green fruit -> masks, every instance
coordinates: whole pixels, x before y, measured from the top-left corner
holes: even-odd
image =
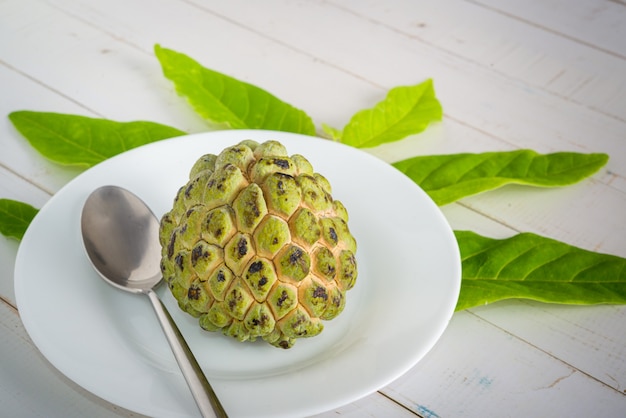
[[[323,329],[322,320],[331,320],[343,311],[346,301],[346,292],[354,286],[357,277],[356,242],[348,227],[348,212],[341,202],[333,199],[331,185],[325,177],[315,172],[309,161],[301,155],[289,156],[284,146],[275,140],[259,144],[251,140],[246,140],[215,155],[203,155],[192,167],[188,182],[179,189],[171,210],[162,216],[159,236],[162,249],[161,270],[171,292],[182,309],[198,319],[200,327],[208,331],[219,331],[240,341],[253,341],[260,338],[277,347],[291,348],[297,339],[318,335]]]

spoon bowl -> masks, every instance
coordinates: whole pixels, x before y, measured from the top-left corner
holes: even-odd
[[[94,267],[104,280],[122,290],[134,293],[145,293],[162,282],[160,267],[161,250],[159,244],[159,221],[147,205],[128,190],[112,186],[106,186],[96,190],[89,196],[84,205],[81,220],[81,226],[85,248]]]
[[[128,190],[115,186],[104,186],[93,191],[84,204],[81,217],[81,229],[85,250],[94,268],[105,281],[119,289],[137,294],[144,294],[148,296],[174,355],[199,409],[203,417],[227,417],[226,413],[178,328],[154,290],[162,281],[160,268],[161,250],[159,242],[159,221],[147,205],[139,198]]]

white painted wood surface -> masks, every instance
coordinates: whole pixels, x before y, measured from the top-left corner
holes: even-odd
[[[7,113],[23,109],[90,115],[118,120],[153,120],[195,133],[209,128],[176,94],[162,75],[152,49],[156,43],[188,54],[207,66],[262,87],[309,113],[317,122],[341,128],[356,111],[374,105],[393,86],[414,84],[432,77],[445,112],[444,121],[418,136],[371,151],[389,162],[411,155],[530,148],[543,152],[566,150],[609,153],[611,162],[594,177],[572,187],[554,190],[508,187],[442,208],[454,229],[470,229],[487,236],[505,237],[520,231],[532,231],[588,249],[626,257],[626,3],[607,0],[429,0],[227,1],[177,0],[2,0],[0,12],[0,198],[18,199],[39,207],[80,171],[59,166],[39,156],[8,122]],[[427,356],[403,377],[362,400],[319,416],[431,417],[626,416],[626,306],[576,307],[509,301],[456,313],[441,340]],[[20,323],[13,291],[13,268],[19,242],[0,236],[0,415],[10,417],[137,416],[84,391],[55,370],[39,353]]]

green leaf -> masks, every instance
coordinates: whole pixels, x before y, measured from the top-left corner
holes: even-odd
[[[0,233],[8,237],[12,237],[21,240],[29,225],[32,220],[38,212],[39,210],[28,204],[10,199],[0,199]]]
[[[342,132],[341,131],[326,124],[322,124],[322,130],[326,135],[327,139],[329,139],[335,141],[341,141]]]
[[[585,250],[551,239],[530,233],[523,233],[501,240],[484,237],[469,231],[455,231],[460,250],[462,262],[462,280],[460,296],[456,308],[460,310],[509,298],[523,298],[552,303],[577,304],[626,303],[626,259],[620,257]]]
[[[518,150],[507,152],[491,152],[475,154],[468,153],[447,155],[418,156],[392,164],[408,176],[429,194],[438,205],[444,205],[465,197],[512,183],[546,187],[566,186],[575,183],[597,172],[608,160],[608,155],[600,153],[585,154],[569,152],[564,152],[541,155],[531,150]]]
[[[408,136],[423,131],[432,122],[442,120],[442,107],[436,97],[432,80],[430,79],[417,85],[411,86],[402,86],[391,89],[384,100],[376,104],[374,108],[360,111],[355,114],[344,128],[341,134],[341,142],[359,148],[373,147],[382,144],[400,140]]]
[[[300,133],[308,135],[315,135],[315,127],[310,117],[304,112],[282,101],[263,89],[204,67],[188,56],[156,45],[155,52],[161,64],[165,76],[173,82],[179,94],[186,97],[197,113],[213,124],[222,125],[235,129],[266,129]]]
[[[156,123],[143,121],[121,122],[75,115],[46,112],[24,111],[17,111],[10,114],[9,118],[18,131],[24,136],[37,151],[51,160],[64,165],[91,166],[103,161],[108,158],[133,148],[164,139],[186,134],[178,129]]]

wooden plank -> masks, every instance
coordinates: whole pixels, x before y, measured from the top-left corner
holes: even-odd
[[[380,393],[377,392],[347,405],[328,412],[312,416],[311,418],[328,418],[340,416],[343,418],[379,417],[392,418],[416,418],[420,413],[415,413],[393,401]]]
[[[388,386],[383,392],[428,417],[469,416],[588,416],[621,417],[626,407],[626,396],[589,377],[572,367],[544,353],[539,352],[531,345],[502,330],[494,327],[468,312],[460,312],[455,315],[443,336],[430,353],[408,373]]]
[[[619,392],[626,393],[626,358],[623,354],[626,346],[626,309],[622,306],[599,306],[591,307],[565,306],[524,301],[509,300],[495,303],[489,306],[473,308],[469,310],[475,315],[530,344],[543,352],[555,357]],[[492,221],[463,204],[454,204],[442,208],[454,228],[473,230],[484,235],[502,239],[511,235],[516,231],[494,228]],[[551,233],[573,241],[580,246],[590,245],[595,235],[586,230],[587,221],[578,212],[578,225],[563,226],[561,220],[564,216],[555,216],[555,219],[528,221],[533,225],[552,225]],[[597,247],[622,255],[625,247],[623,235],[624,221],[615,224],[616,230],[604,241],[597,241]],[[535,207],[546,205],[546,198],[528,204]],[[610,214],[601,214],[602,226]],[[500,210],[508,210],[501,205]],[[569,219],[576,219],[575,215]]]
[[[0,166],[0,198],[18,200],[39,208],[48,200],[49,195],[40,189],[36,188],[30,183],[18,177]],[[18,240],[0,235],[0,298],[16,307],[15,300],[13,280],[13,274],[16,256],[19,244]]]
[[[574,2],[565,0],[553,0],[548,2],[539,0],[524,1],[514,0],[474,0],[474,2],[487,6],[504,14],[544,28],[575,40],[583,44],[592,46],[622,58],[626,58],[626,28],[623,23],[626,19],[626,4],[621,0],[578,0]]]
[[[471,311],[479,317],[527,341],[532,341],[538,348],[577,369],[600,380],[617,391],[626,394],[626,306],[599,306],[587,307],[544,304],[526,301],[505,301],[486,307],[475,308]]]
[[[95,29],[80,19],[66,14],[48,2],[38,1],[32,2],[32,8],[25,9],[18,1],[13,0],[0,3],[0,14],[2,21],[0,28],[0,38],[15,40],[4,49],[3,60],[10,63],[12,69],[31,78],[59,95],[69,98],[84,109],[80,112],[117,120],[137,120],[148,119],[186,129],[197,128],[203,124],[192,112],[185,112],[178,108],[168,108],[168,101],[160,93],[170,91],[157,88],[152,82],[157,81],[166,85],[155,59],[151,54],[108,33]],[[30,108],[50,107],[53,112],[57,106],[45,106],[28,96]],[[37,24],[44,19],[46,24]],[[11,46],[19,44],[19,49]]]
[[[81,171],[79,170],[60,166],[46,159],[38,153],[14,127],[7,116],[14,111],[23,110],[54,111],[62,113],[68,113],[83,114],[85,110],[72,102],[8,67],[0,65],[0,83],[3,87],[3,93],[12,100],[4,100],[0,101],[0,133],[4,138],[2,144],[3,150],[0,154],[0,166],[20,175],[50,194],[55,192]]]
[[[11,305],[12,307],[16,307],[14,288],[14,274],[15,260],[19,244],[19,241],[0,235],[0,303],[5,303]]]
[[[49,199],[50,194],[22,178],[2,167],[0,167],[0,198],[12,199],[25,202],[39,209]]]
[[[626,393],[626,358],[623,354],[626,346],[626,308],[622,306],[600,306],[588,307],[548,304],[526,301],[509,300],[495,303],[489,306],[473,308],[469,310],[475,315],[541,350],[613,388],[617,391]],[[505,238],[516,232],[503,227],[496,228],[493,221],[461,204],[444,206],[443,211],[455,229],[470,229],[487,236],[498,238]],[[578,242],[584,242],[585,231],[579,236],[571,237]],[[624,245],[616,249],[623,252]],[[619,232],[615,234],[622,239]]]
[[[460,203],[454,203],[441,208],[442,212],[454,230],[470,230],[482,235],[498,239],[507,238],[519,232],[501,223],[499,223],[479,212],[475,211]]]
[[[2,359],[2,379],[0,383],[0,396],[3,416],[12,417],[57,416],[82,418],[87,416],[92,417],[140,417],[140,416],[108,403],[76,385],[60,373],[42,357],[28,336],[15,310],[0,300],[0,355]]]
[[[463,204],[472,209],[489,215],[492,219],[506,224],[519,231],[533,232],[556,239],[590,250],[626,257],[626,194],[618,192],[594,180],[585,181],[577,185],[555,189],[536,189],[520,186],[509,186],[481,195],[464,199]]]
[[[368,84],[354,75],[348,75],[309,56],[249,32],[239,26],[178,0],[159,0],[151,3],[151,13],[145,13],[145,2],[137,0],[99,3],[57,0],[52,7],[46,2],[37,3],[38,8],[44,9],[52,23],[45,26],[45,34],[29,24],[28,30],[18,30],[33,17],[15,0],[7,0],[0,7],[16,9],[12,21],[0,26],[0,36],[20,37],[20,44],[30,52],[8,50],[5,57],[15,68],[62,94],[69,96],[102,116],[118,120],[146,119],[171,125],[189,132],[207,131],[207,125],[174,93],[172,85],[162,74],[160,66],[152,51],[155,43],[188,54],[208,67],[262,87],[295,106],[302,108],[316,120],[334,124],[339,120],[345,124],[351,113],[343,116],[337,109],[356,110],[365,95],[372,95],[362,87]],[[184,22],[185,31],[163,30],[162,21]],[[245,55],[222,36],[225,32],[245,45]],[[303,80],[301,74],[316,74],[312,80]],[[336,85],[342,85],[342,94],[337,94]],[[120,7],[128,12],[119,13]],[[68,74],[73,77],[68,83]]]
[[[336,6],[426,44],[528,85],[625,121],[626,85],[623,75],[626,71],[626,61],[623,56],[618,56],[585,41],[602,34],[615,45],[621,41],[619,21],[626,19],[626,8],[606,2],[599,6],[596,1],[582,2],[500,2],[488,1],[470,2],[462,0],[409,2],[397,0],[382,3],[374,1],[333,1]],[[562,19],[578,18],[564,27]],[[576,13],[562,13],[565,6]],[[589,12],[590,18],[583,13]]]

